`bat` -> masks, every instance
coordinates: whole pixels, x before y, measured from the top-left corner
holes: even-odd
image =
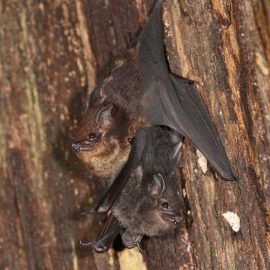
[[[136,136],[136,131],[140,128],[154,126],[166,126],[187,138],[193,145],[199,149],[218,173],[227,180],[235,180],[230,163],[204,103],[197,89],[195,82],[170,72],[166,59],[164,43],[163,26],[161,13],[162,9],[162,1],[158,0],[155,5],[152,12],[139,37],[136,47],[130,50],[130,55],[126,60],[121,60],[108,77],[100,85],[95,88],[90,97],[87,113],[75,136],[76,140],[72,144],[73,149],[77,152],[79,156],[98,177],[105,179],[114,180],[122,169],[129,156],[131,149],[129,139]]]
[[[103,211],[98,211],[99,213],[108,211],[108,208],[104,209],[104,206],[111,205],[110,196],[118,195],[113,200],[113,205],[109,216],[96,241],[88,243],[98,252],[105,252],[112,244],[118,233],[120,233],[124,245],[128,248],[132,248],[136,246],[142,251],[141,241],[144,235],[151,236],[159,236],[170,232],[174,230],[176,226],[183,224],[183,217],[182,210],[184,205],[182,194],[177,191],[178,179],[176,173],[176,166],[180,165],[181,157],[182,136],[167,127],[157,127],[139,128],[132,142],[131,151],[127,162],[107,192],[109,200],[109,204],[103,203]],[[119,181],[127,183],[121,187],[116,183]],[[114,191],[120,187],[121,193]]]
[[[120,224],[126,230],[122,235],[122,240],[127,247],[132,247],[139,244],[144,235],[151,236],[157,236],[165,234],[171,231],[183,222],[182,210],[184,205],[182,194],[178,192],[178,180],[176,170],[181,158],[182,136],[165,127],[150,127],[148,128],[139,128],[136,134],[128,160],[126,164],[108,191],[113,195],[116,193],[114,189],[120,187],[117,183],[113,188],[114,183],[120,178],[121,182],[125,179],[126,184],[120,188],[121,192],[114,201],[111,211]],[[101,206],[111,205],[106,203]]]

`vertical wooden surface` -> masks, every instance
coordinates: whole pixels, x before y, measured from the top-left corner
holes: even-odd
[[[108,71],[108,67],[117,57],[125,55],[129,41],[138,34],[154,1],[96,0],[47,1],[43,0],[6,1],[0,0],[0,206],[0,269],[10,270],[39,269],[119,269],[123,270],[140,269],[154,270],[167,269],[270,269],[269,248],[270,172],[270,85],[269,81],[270,45],[270,3],[266,0],[248,0],[240,1],[218,0],[207,1],[169,0],[164,1],[164,18],[167,54],[172,71],[197,81],[198,87],[207,105],[239,180],[237,183],[226,182],[219,178],[208,165],[205,174],[204,161],[186,140],[184,147],[184,166],[179,181],[186,194],[187,226],[170,237],[163,239],[151,239],[145,242],[146,252],[142,255],[136,250],[111,250],[106,254],[98,254],[87,248],[80,248],[79,240],[90,240],[95,237],[103,218],[92,215],[79,215],[83,211],[88,210],[93,206],[100,194],[100,187],[71,152],[66,139],[76,125],[87,103],[87,95]],[[241,219],[240,233],[234,233],[222,214],[228,211],[236,213]]]

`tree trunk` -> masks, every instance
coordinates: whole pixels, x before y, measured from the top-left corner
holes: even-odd
[[[118,269],[122,270],[141,269],[154,270],[169,269],[251,269],[270,269],[270,217],[270,82],[270,2],[266,0],[245,0],[241,1],[219,0],[194,1],[182,0],[164,0],[163,13],[168,61],[173,72],[196,81],[200,92],[204,99],[239,180],[235,182],[223,181],[209,166],[205,167],[205,159],[186,140],[184,147],[184,163],[179,181],[186,195],[187,225],[173,237],[148,239],[145,243],[146,251],[142,256],[136,249],[128,250],[111,249],[105,254],[99,254],[79,245],[79,240],[87,241],[95,238],[104,217],[79,214],[94,207],[101,193],[98,181],[89,177],[89,173],[77,160],[71,152],[67,139],[78,122],[87,102],[87,96],[95,86],[96,81],[103,78],[111,61],[126,54],[129,37],[136,37],[143,25],[155,0],[136,1],[118,0],[72,0],[68,1],[0,0],[0,177],[1,181],[0,204],[0,269],[10,270],[39,269],[99,269]],[[222,214],[228,211],[237,214],[241,221],[240,231],[235,233]]]

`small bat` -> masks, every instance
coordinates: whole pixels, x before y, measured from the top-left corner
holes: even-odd
[[[109,77],[100,85],[96,87],[90,97],[87,113],[77,132],[72,147],[96,175],[112,181],[120,172],[128,158],[131,147],[127,140],[134,137],[138,128],[156,125],[169,127],[185,137],[197,147],[221,176],[229,181],[234,179],[229,161],[203,101],[193,81],[171,73],[166,60],[163,38],[163,28],[161,12],[163,2],[159,0],[155,5],[151,14],[138,40],[137,46],[130,51],[130,57],[124,61],[120,61]]]
[[[118,188],[119,184],[113,185],[120,178],[120,182],[126,182],[120,194],[115,200],[111,210],[113,214],[123,228],[125,228],[125,232],[122,237],[126,246],[131,247],[130,238],[137,246],[144,235],[151,236],[156,236],[164,234],[173,230],[175,226],[183,222],[183,216],[181,212],[184,204],[182,194],[177,191],[178,179],[176,173],[176,166],[179,164],[181,156],[181,136],[165,127],[150,127],[148,128],[140,128],[137,132],[132,147],[131,153],[126,164],[108,191],[115,195],[114,187]],[[106,203],[101,206],[111,205]]]
[[[105,198],[109,198],[109,203],[103,203],[98,212],[105,212],[109,210],[106,206],[111,206],[112,204],[110,199],[112,194],[114,203],[106,223],[96,241],[89,243],[99,252],[105,252],[111,245],[118,233],[121,232],[122,241],[125,246],[129,248],[136,246],[142,251],[141,242],[144,235],[151,236],[158,236],[170,232],[177,226],[183,223],[183,218],[182,209],[184,204],[182,194],[177,191],[178,179],[176,173],[176,166],[179,165],[181,157],[181,148],[182,144],[180,135],[166,127],[151,127],[147,128],[139,128],[132,143],[132,148],[127,162],[116,179],[107,192]],[[126,183],[124,187],[120,187],[121,193],[114,198],[116,191],[119,187],[117,183],[119,180]]]

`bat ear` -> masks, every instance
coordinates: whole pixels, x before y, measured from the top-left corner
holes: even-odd
[[[153,178],[151,183],[148,187],[148,190],[151,195],[154,196],[162,194],[166,189],[166,185],[163,176],[159,173],[155,174],[154,173]]]
[[[113,106],[112,104],[108,104],[108,105],[100,109],[97,113],[95,119],[95,123],[103,129],[108,129],[110,126],[112,122],[112,112]]]

